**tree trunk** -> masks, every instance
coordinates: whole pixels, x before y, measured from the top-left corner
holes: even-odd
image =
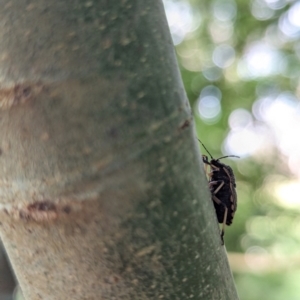
[[[64,1],[52,0],[20,1],[1,1],[0,65],[1,75],[0,106],[0,130],[1,152],[0,160],[1,224],[1,236],[25,298],[29,300],[88,299],[237,299],[235,289],[210,198],[192,122],[191,113],[182,84],[161,1],[132,0]]]
[[[6,257],[5,252],[4,252],[2,243],[0,241],[0,299],[3,300],[12,300],[12,295],[15,285],[15,281]]]

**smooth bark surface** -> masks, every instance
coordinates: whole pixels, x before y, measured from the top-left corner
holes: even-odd
[[[190,109],[183,88],[161,1],[131,0],[104,0],[83,2],[78,0],[54,1],[38,0],[29,2],[13,0],[1,2],[0,62],[1,78],[0,103],[0,151],[1,235],[26,300],[89,299],[238,299],[224,249],[221,243],[217,223],[208,190],[198,146],[194,133]]]
[[[10,267],[8,263],[7,258],[3,249],[2,243],[0,241],[0,299],[3,300],[13,300],[12,295],[15,285],[15,280],[14,280],[12,272],[11,273]]]

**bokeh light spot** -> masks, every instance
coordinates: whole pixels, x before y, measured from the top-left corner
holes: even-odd
[[[221,78],[222,74],[221,69],[217,67],[209,67],[211,68],[204,69],[203,72],[204,77],[208,80],[214,82],[212,81],[217,81]]]
[[[247,126],[252,124],[252,116],[250,112],[244,109],[236,109],[230,114],[229,121],[229,126],[234,130],[247,127]]]
[[[274,10],[269,7],[268,6],[266,2],[262,0],[253,0],[251,6],[251,12],[254,17],[259,20],[267,20],[273,17],[275,13]]]
[[[197,110],[202,120],[210,124],[215,122],[219,119],[221,112],[221,106],[220,102],[221,98],[221,92],[217,87],[213,86],[208,86],[204,88],[203,88],[198,99],[197,104]]]
[[[166,13],[167,19],[171,33],[174,45],[180,44],[188,33],[194,31],[200,26],[201,22],[201,17],[197,11],[197,14],[193,11],[191,5],[186,1],[179,1],[165,0],[163,1]]]
[[[300,12],[300,3],[299,1],[297,2],[291,6],[288,11],[281,16],[279,20],[279,26],[280,30],[284,33],[287,38],[293,39],[298,38],[300,35],[300,16],[299,18]]]
[[[266,137],[268,133],[266,129],[263,125],[254,125],[253,118],[250,112],[244,109],[236,109],[230,114],[229,119],[229,125],[231,129],[225,141],[224,146],[226,154],[231,154],[233,153],[239,156],[244,157],[252,155],[259,149],[263,147],[268,140]]]
[[[228,21],[234,19],[237,11],[236,4],[234,1],[227,0],[217,0],[219,1],[215,1],[213,5],[213,11],[214,17],[221,21]]]
[[[292,182],[288,182],[278,185],[276,185],[275,192],[276,197],[277,195],[278,203],[287,208],[291,208],[295,209],[300,210],[300,196],[299,198],[300,192],[300,182],[298,181],[290,181]]]
[[[235,57],[235,50],[230,45],[224,44],[222,45],[217,46],[213,52],[213,61],[218,67],[223,68],[229,67],[234,61]]]
[[[277,74],[281,72],[284,65],[281,62],[283,58],[280,52],[274,48],[266,44],[262,43],[255,43],[250,45],[247,50],[242,59],[238,65],[238,72],[239,76],[243,79],[249,79],[259,77],[263,77],[272,75]]]

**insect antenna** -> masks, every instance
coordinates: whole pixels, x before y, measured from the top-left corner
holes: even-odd
[[[227,155],[229,156],[224,156],[217,159],[218,160],[229,157],[233,157],[240,158],[239,156],[233,155]]]
[[[210,155],[211,159],[213,159],[212,155],[210,153],[205,146],[200,140],[199,138],[198,140],[202,145],[209,155]]]

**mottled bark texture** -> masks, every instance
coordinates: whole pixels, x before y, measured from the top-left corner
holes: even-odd
[[[0,102],[0,152],[1,236],[26,300],[141,299],[237,299],[225,252],[219,237],[218,227],[209,195],[198,146],[194,133],[190,109],[182,84],[161,0],[103,0],[93,1],[71,0],[60,1],[56,0],[10,1],[0,0],[0,61],[1,79]]]

